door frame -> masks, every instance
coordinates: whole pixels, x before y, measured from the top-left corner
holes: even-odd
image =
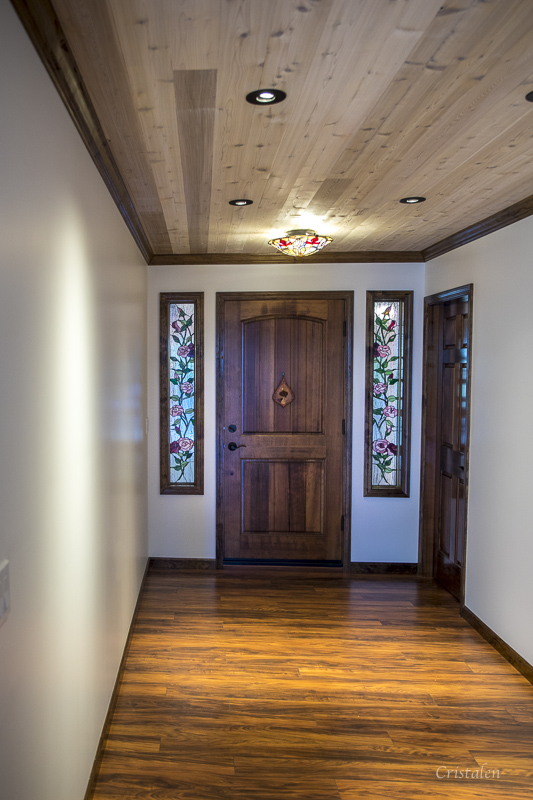
[[[216,444],[217,479],[216,496],[216,568],[222,569],[224,561],[224,530],[223,526],[224,490],[223,472],[224,468],[224,450],[223,437],[225,414],[224,401],[224,326],[226,301],[245,300],[274,300],[291,299],[297,297],[303,299],[343,299],[345,303],[344,392],[344,408],[345,430],[343,460],[343,504],[344,532],[342,567],[345,572],[349,572],[351,557],[351,506],[352,484],[352,419],[353,397],[353,338],[354,316],[354,290],[345,291],[284,291],[252,292],[216,292]]]
[[[467,402],[467,429],[465,455],[465,530],[460,595],[460,605],[464,606],[465,590],[469,471],[471,397],[471,383],[473,311],[473,283],[424,297],[424,338],[423,361],[421,471],[418,576],[435,578],[438,538],[438,491],[437,480],[440,464],[437,443],[437,434],[440,424],[440,407],[438,403],[439,359],[437,341],[440,325],[440,310],[446,302],[466,298],[469,303],[468,336],[467,349],[468,375],[466,396]]]

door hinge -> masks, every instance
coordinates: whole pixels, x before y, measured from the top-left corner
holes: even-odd
[[[343,323],[343,336],[346,337],[347,335],[347,324],[346,319]]]
[[[344,521],[344,515],[342,515],[341,518],[341,531],[344,531],[345,524]]]
[[[342,434],[345,435],[346,433],[346,422],[344,418],[342,421]]]

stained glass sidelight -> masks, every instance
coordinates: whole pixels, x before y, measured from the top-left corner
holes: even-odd
[[[367,412],[367,439],[366,446],[365,495],[388,496],[408,496],[408,444],[410,381],[410,344],[412,293],[369,292],[367,307],[368,319]]]
[[[195,353],[194,330],[194,305],[186,303],[170,303],[169,352],[169,395],[171,403],[169,411],[169,439],[171,482],[179,484],[194,483],[195,451],[195,422],[194,418],[195,394]]]
[[[199,428],[202,412],[199,391],[201,384],[201,374],[199,338],[200,332],[199,298],[191,295],[161,295],[161,333],[166,338],[166,349],[162,354],[161,403],[162,424],[161,437],[161,491],[175,493],[200,493],[202,465],[201,461],[202,441]]]

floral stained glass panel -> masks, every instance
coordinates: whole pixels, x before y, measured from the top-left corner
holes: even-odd
[[[195,387],[196,383],[195,360],[195,307],[193,303],[169,303],[169,346],[168,351],[169,363],[168,367],[169,381],[169,439],[168,444],[170,456],[170,481],[174,484],[193,484],[195,479]]]
[[[368,321],[367,412],[367,429],[365,481],[365,496],[409,496],[409,441],[411,360],[412,302],[412,292],[369,292],[367,305]]]
[[[373,388],[372,485],[377,486],[396,486],[398,482],[402,418],[402,393],[403,375],[401,302],[397,301],[374,302]]]

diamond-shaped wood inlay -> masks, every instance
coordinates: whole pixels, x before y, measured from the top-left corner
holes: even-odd
[[[285,373],[283,373],[282,378],[278,386],[273,393],[272,398],[274,401],[283,407],[293,402],[295,398],[294,393],[288,384],[285,378]]]

